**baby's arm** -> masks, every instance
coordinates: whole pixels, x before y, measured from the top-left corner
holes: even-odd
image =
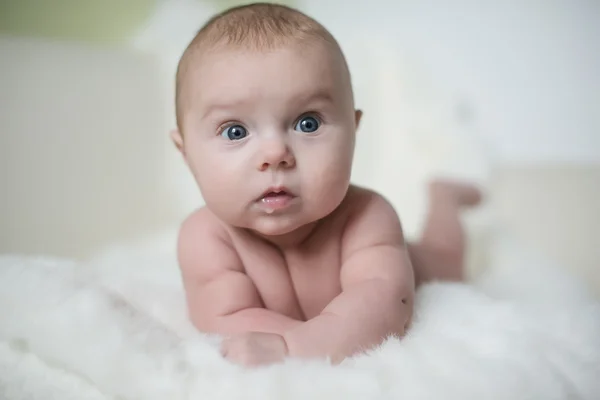
[[[369,192],[361,192],[358,200],[356,212],[350,217],[342,239],[342,264],[341,275],[342,293],[329,304],[320,315],[284,333],[290,356],[307,357],[318,357],[329,356],[335,363],[350,355],[378,344],[389,335],[403,335],[412,315],[412,309],[414,293],[414,275],[404,242],[400,222],[392,206],[380,196]]]
[[[254,283],[245,273],[242,263],[230,242],[226,232],[215,222],[214,218],[201,210],[194,214],[182,225],[178,242],[178,256],[187,298],[187,303],[191,321],[202,332],[226,335],[253,331],[260,332],[281,334],[294,328],[301,322],[264,308]]]

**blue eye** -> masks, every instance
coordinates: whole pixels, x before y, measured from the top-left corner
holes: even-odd
[[[301,118],[297,123],[294,129],[297,131],[300,131],[306,133],[312,133],[318,130],[318,129],[320,125],[320,121],[316,118],[312,116],[308,116]]]
[[[232,141],[240,140],[246,137],[247,136],[247,132],[245,128],[240,125],[232,125],[223,130],[222,134],[221,135],[225,138]]]

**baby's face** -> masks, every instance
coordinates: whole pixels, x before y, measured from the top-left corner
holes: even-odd
[[[183,139],[175,133],[174,140],[178,141],[188,164],[200,188],[207,206],[222,220],[234,226],[251,229],[265,236],[274,236],[286,234],[328,215],[341,203],[348,189],[359,113],[355,113],[349,79],[344,72],[342,60],[323,45],[291,45],[265,52],[221,49],[205,56],[199,65],[192,67],[187,76],[187,98],[182,120]]]

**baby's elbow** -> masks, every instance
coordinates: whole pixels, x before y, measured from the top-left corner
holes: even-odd
[[[388,299],[388,312],[386,325],[387,333],[396,336],[403,336],[410,326],[411,325],[414,311],[414,303],[415,293],[414,288],[410,285],[403,285],[395,288]]]
[[[414,307],[415,291],[413,286],[412,288],[408,288],[400,292],[400,302],[397,323],[395,329],[395,333],[403,337],[410,327],[411,326],[414,313]]]

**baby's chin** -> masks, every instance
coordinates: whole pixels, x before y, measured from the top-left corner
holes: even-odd
[[[267,215],[255,219],[252,223],[248,224],[247,228],[256,233],[262,236],[274,238],[292,234],[313,221],[309,220],[298,220],[298,218],[283,216],[273,216]]]
[[[299,229],[304,225],[311,222],[311,219],[298,213],[286,213],[282,212],[269,214],[265,212],[256,212],[256,210],[240,210],[237,212],[223,212],[219,209],[214,209],[209,206],[208,207],[219,220],[232,228],[247,230],[265,237],[276,237],[290,234]]]
[[[297,215],[282,215],[272,216],[267,215],[256,217],[249,223],[244,224],[240,227],[244,228],[252,232],[256,235],[276,244],[284,244],[291,245],[299,243],[303,241],[311,234],[319,219],[306,216],[303,218]]]

